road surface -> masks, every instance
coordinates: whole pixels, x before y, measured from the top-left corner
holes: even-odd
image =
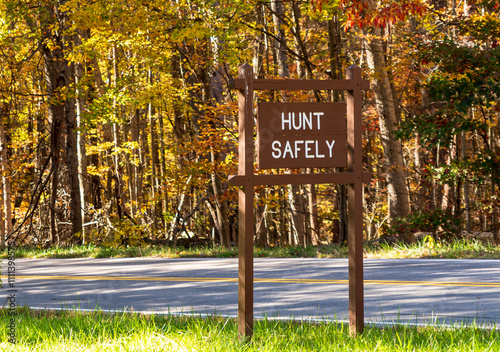
[[[85,309],[125,310],[156,312],[237,315],[237,259],[170,259],[148,258],[86,259],[16,259],[15,286],[9,288],[6,276],[2,277],[3,287],[0,291],[2,301],[7,302],[7,296],[15,290],[17,305],[44,308],[64,308],[77,307]],[[408,260],[364,259],[365,322],[435,323],[468,323],[495,324],[500,322],[500,260]],[[265,259],[255,258],[254,311],[256,317],[265,316],[281,318],[346,320],[348,313],[348,274],[347,259]],[[2,261],[2,275],[7,274],[7,260]]]

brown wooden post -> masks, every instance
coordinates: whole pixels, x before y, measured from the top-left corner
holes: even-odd
[[[353,90],[348,90],[347,99],[347,132],[348,170],[354,173],[354,182],[349,184],[348,195],[348,232],[349,266],[349,328],[350,334],[354,336],[363,332],[364,326],[363,272],[363,199],[362,194],[363,180],[362,157],[362,86],[361,69],[355,65],[348,67],[346,77],[353,81]]]
[[[239,67],[239,78],[244,80],[244,87],[238,91],[239,117],[239,162],[238,173],[244,178],[243,187],[239,189],[238,193],[239,203],[238,218],[239,228],[239,256],[238,279],[238,329],[241,338],[250,338],[253,333],[253,250],[254,228],[253,210],[254,192],[254,151],[253,130],[254,126],[253,117],[253,69],[249,64],[245,64]]]

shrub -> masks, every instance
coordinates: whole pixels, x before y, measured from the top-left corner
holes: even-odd
[[[409,237],[418,232],[431,232],[441,237],[448,237],[452,236],[458,232],[462,224],[461,218],[455,216],[451,211],[444,211],[440,209],[436,209],[434,210],[416,211],[404,217],[396,218],[387,229],[387,234],[395,236]]]

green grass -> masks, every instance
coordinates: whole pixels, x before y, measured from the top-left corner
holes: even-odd
[[[164,246],[145,245],[140,247],[127,246],[117,247],[106,247],[91,244],[87,245],[74,245],[67,247],[58,247],[42,248],[22,246],[16,248],[16,258],[84,258],[151,257],[174,258],[205,257],[238,257],[238,252],[237,248],[224,249],[218,246],[209,246],[186,249],[181,247],[175,248]],[[449,242],[420,242],[412,244],[398,244],[394,245],[365,243],[364,247],[365,257],[370,258],[427,258],[500,259],[500,246],[490,243],[486,243],[472,239],[459,239]],[[347,258],[348,251],[346,246],[330,245],[320,245],[322,246],[294,247],[277,247],[255,248],[254,253],[255,257],[266,257],[275,258],[279,257],[332,258]],[[0,258],[7,258],[7,249],[0,253]]]
[[[238,339],[237,324],[234,319],[215,316],[207,318],[144,315],[131,313],[109,314],[97,311],[91,313],[73,312],[34,311],[22,307],[17,312],[16,318],[17,322],[16,330],[17,344],[12,346],[7,340],[8,311],[4,309],[0,310],[0,350],[5,351],[191,351],[400,351],[500,351],[500,331],[493,329],[484,329],[474,326],[453,328],[437,327],[412,327],[404,326],[385,328],[367,327],[364,333],[350,338],[347,325],[334,322],[317,323],[291,322],[264,320],[254,321],[254,337],[251,342],[242,342]]]
[[[440,258],[453,259],[500,259],[500,246],[494,244],[490,242],[484,242],[474,239],[458,239],[448,242],[439,242],[431,241],[408,244],[401,243],[394,245],[385,244],[375,245],[365,245],[365,256],[371,258]]]
[[[216,246],[185,249],[181,247],[175,248],[164,246],[142,245],[144,246],[129,246],[107,247],[91,244],[86,245],[73,245],[66,247],[60,247],[56,246],[52,247],[44,248],[32,246],[19,246],[15,248],[16,258],[112,258],[135,257],[154,257],[173,258],[196,257],[238,257],[238,252],[237,248],[226,249]],[[7,248],[0,253],[0,258],[8,258]]]
[[[350,337],[346,325],[334,322],[313,324],[302,322],[283,322],[268,320],[255,321],[254,336],[252,343],[239,342],[235,319],[219,317],[203,318],[163,316],[150,316],[127,313],[108,314],[98,311],[92,313],[74,312],[37,312],[24,308],[17,311],[16,320],[17,345],[9,344],[7,335],[9,320],[8,311],[0,308],[0,351],[274,351],[484,351],[500,351],[500,331],[483,329],[473,326],[450,329],[443,327],[399,327],[385,328],[367,327],[364,333],[356,338]],[[219,247],[208,247],[188,249],[156,246],[132,247],[101,247],[93,245],[80,246],[43,248],[23,247],[16,248],[16,258],[121,257],[237,257],[237,248],[225,250]],[[492,244],[471,240],[459,240],[448,243],[429,242],[407,245],[365,244],[365,256],[372,258],[500,258],[500,248]],[[348,253],[346,246],[324,245],[323,246],[268,248],[255,248],[255,257],[293,257],[346,258]],[[8,257],[5,250],[1,257]]]

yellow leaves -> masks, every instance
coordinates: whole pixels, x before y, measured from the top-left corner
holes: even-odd
[[[110,166],[101,166],[97,167],[94,165],[88,165],[87,168],[87,174],[91,176],[101,176],[105,175],[109,172],[110,168]]]
[[[186,27],[179,29],[175,29],[172,34],[172,40],[175,42],[181,42],[185,40],[201,39],[209,37],[211,35],[213,35],[211,30],[204,25],[206,24],[200,21],[202,20],[198,20],[193,23],[189,23]]]
[[[87,147],[87,154],[90,155],[101,154],[107,151],[113,147],[113,142],[104,142],[95,145],[91,145]]]
[[[424,239],[425,246],[430,249],[439,248],[443,247],[442,246],[441,242],[435,240],[433,236],[429,235],[426,235]]]
[[[464,34],[466,34],[481,40],[485,41],[490,40],[494,41],[498,41],[500,37],[500,19],[497,14],[485,12],[486,13],[475,13],[470,16],[468,25],[463,27]]]
[[[139,165],[139,160],[133,152],[140,149],[138,141],[122,142],[120,146],[115,146],[114,142],[109,141],[107,142],[103,142],[87,146],[87,155],[128,155],[129,157],[128,162],[134,165]]]

